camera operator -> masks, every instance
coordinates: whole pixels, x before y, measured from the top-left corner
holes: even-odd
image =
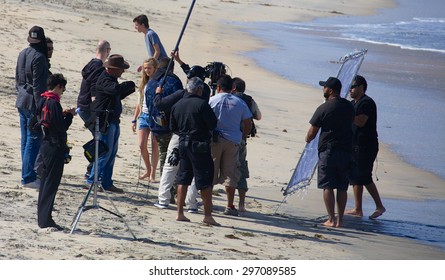
[[[192,78],[192,77],[196,77],[200,78],[204,83],[206,77],[206,73],[205,68],[202,67],[198,65],[195,65],[191,67],[187,64],[182,61],[179,56],[179,51],[174,52],[172,50],[171,55],[178,63],[183,71],[186,75],[188,80]],[[206,99],[208,103],[210,97],[211,91],[211,90],[209,86],[210,85],[204,84],[204,90],[203,88],[202,98]]]
[[[40,149],[40,153],[42,156],[42,169],[43,169],[37,209],[38,217],[38,226],[41,228],[53,227],[59,230],[63,230],[62,226],[57,225],[52,218],[52,213],[55,197],[60,183],[64,168],[65,158],[68,154],[67,139],[67,131],[72,122],[73,117],[76,113],[74,108],[63,111],[60,103],[60,99],[66,87],[67,81],[62,74],[49,75],[48,82],[48,86],[49,90],[43,93],[37,109],[37,113],[40,117],[40,121],[36,124],[41,127],[44,133],[43,140]]]

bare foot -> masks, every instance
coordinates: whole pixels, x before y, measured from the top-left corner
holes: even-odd
[[[343,222],[341,221],[337,221],[336,225],[334,226],[337,228],[341,228],[343,226]]]
[[[379,217],[385,213],[386,211],[387,210],[383,207],[384,208],[377,208],[372,215],[369,216],[369,219],[375,219]]]
[[[323,226],[330,227],[334,227],[336,226],[335,221],[329,220],[328,220],[322,224]]]
[[[220,226],[222,225],[218,223],[211,217],[205,217],[202,222],[206,225],[209,226]]]
[[[246,212],[246,209],[244,205],[239,205],[238,211],[241,212]]]
[[[354,216],[358,217],[362,217],[363,215],[363,211],[361,210],[356,210],[355,208],[350,210],[345,211],[345,214]]]
[[[178,215],[176,219],[176,221],[186,222],[190,222],[190,219],[189,219],[182,214],[183,215],[179,214]]]
[[[150,175],[149,181],[153,183],[157,182],[156,181],[155,176],[154,175]]]
[[[149,177],[151,175],[148,173],[146,173],[138,178],[141,180],[143,180]]]

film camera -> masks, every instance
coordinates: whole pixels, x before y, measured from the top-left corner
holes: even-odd
[[[216,88],[216,83],[218,79],[222,76],[226,74],[226,65],[221,62],[211,62],[204,68],[205,70],[205,77],[209,78],[210,80],[209,85],[214,91]]]

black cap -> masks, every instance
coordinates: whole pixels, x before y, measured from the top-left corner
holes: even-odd
[[[187,74],[187,78],[190,79],[193,77],[197,77],[201,79],[203,82],[205,79],[206,72],[205,69],[203,67],[196,65],[194,67],[193,65]]]
[[[43,28],[38,26],[33,26],[29,31],[28,42],[34,44],[38,43],[42,41],[46,40]]]
[[[334,77],[330,77],[325,81],[320,81],[319,84],[320,86],[327,87],[335,91],[336,91],[340,92],[342,87],[341,81],[338,79]]]

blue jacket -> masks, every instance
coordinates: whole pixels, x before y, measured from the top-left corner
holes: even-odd
[[[169,125],[170,114],[170,110],[166,111],[162,111],[157,109],[153,102],[154,97],[156,94],[156,88],[161,85],[164,77],[165,70],[161,69],[157,71],[149,81],[146,87],[145,96],[148,109],[149,119],[149,124],[150,130],[156,133],[166,133],[170,132]],[[166,76],[166,79],[161,96],[163,98],[172,94],[179,90],[184,89],[180,79],[175,75],[175,74],[171,73]],[[163,123],[161,123],[160,119],[163,119]]]

